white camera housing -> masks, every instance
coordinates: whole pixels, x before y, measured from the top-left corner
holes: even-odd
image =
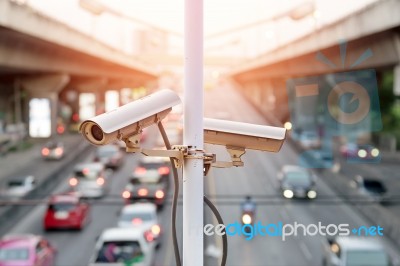
[[[118,140],[122,140],[126,142],[128,138],[140,134],[142,129],[158,122],[164,118],[172,109],[172,107],[181,103],[179,96],[173,90],[164,89],[127,104],[106,113],[97,116],[91,119],[83,121],[80,127],[80,131],[89,142],[95,145],[104,145]]]
[[[206,143],[244,149],[248,149],[272,152],[278,152],[281,148],[286,136],[286,129],[278,127],[260,125],[238,122],[224,120],[205,118],[204,121],[204,142]]]

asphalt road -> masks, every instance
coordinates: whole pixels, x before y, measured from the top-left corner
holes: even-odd
[[[340,201],[328,204],[321,204],[322,198],[314,201],[297,201],[285,200],[278,194],[276,173],[284,164],[295,164],[297,160],[296,152],[288,145],[284,145],[280,153],[274,154],[248,151],[244,156],[245,167],[241,168],[219,169],[212,169],[206,180],[205,192],[216,205],[224,218],[225,223],[233,223],[240,220],[240,203],[246,195],[252,194],[257,204],[256,220],[265,223],[292,223],[297,222],[307,224],[314,223],[333,224],[346,223],[353,227],[370,224],[350,206]],[[129,154],[123,167],[115,172],[112,177],[113,181],[110,195],[103,200],[92,203],[92,222],[82,231],[43,232],[42,221],[45,210],[45,205],[35,206],[29,214],[22,220],[16,223],[10,233],[31,233],[45,235],[58,249],[57,266],[82,266],[87,264],[92,254],[96,238],[104,228],[116,226],[117,214],[123,205],[119,197],[129,175],[138,161],[138,155]],[[237,265],[261,266],[270,265],[305,266],[320,265],[326,238],[317,236],[301,236],[291,237],[284,241],[277,237],[264,237],[258,236],[248,242],[243,236],[236,236],[228,237],[228,265],[232,266]],[[210,117],[221,117],[239,121],[263,124],[268,123],[230,87],[221,87],[207,92],[205,100],[205,116]],[[156,253],[155,264],[162,266],[174,265],[169,216],[171,206],[167,206],[159,213],[164,229],[164,235],[161,247]],[[322,180],[317,180],[317,188],[320,198],[327,197],[337,198],[335,194]],[[218,160],[227,160],[227,154],[223,147],[211,146],[206,145],[207,152],[216,152]],[[206,237],[206,248],[213,244],[217,249],[222,249],[220,239],[214,236]],[[67,189],[67,180],[70,173],[66,172],[63,183],[58,186],[55,192],[59,192]],[[387,246],[388,251],[395,254],[395,250],[391,243],[384,236],[380,240]],[[181,240],[181,205],[178,209],[178,236]],[[155,140],[157,131],[152,130],[148,139],[148,146]],[[208,256],[205,261],[210,265],[217,265],[218,260]],[[215,222],[207,209],[206,211],[206,222]],[[113,204],[105,204],[105,201],[113,201]],[[90,155],[87,160],[91,159]]]
[[[246,166],[242,168],[218,169],[213,169],[207,180],[206,190],[209,195],[217,195],[216,203],[226,223],[233,223],[240,220],[240,209],[238,204],[233,204],[247,195],[253,195],[258,204],[256,221],[275,223],[279,221],[292,224],[296,222],[307,224],[322,222],[322,224],[333,224],[348,223],[351,228],[370,224],[351,207],[340,201],[330,204],[326,203],[322,204],[322,198],[338,198],[335,194],[320,178],[317,182],[317,189],[320,199],[313,201],[300,201],[282,200],[278,192],[277,172],[284,164],[296,164],[298,160],[296,152],[288,145],[284,145],[280,153],[274,154],[250,151],[242,158]],[[257,237],[247,242],[244,237],[234,236],[228,238],[228,265],[289,265],[320,265],[326,240],[324,237],[300,235],[283,241],[276,237]],[[215,90],[211,97],[206,97],[206,103],[212,107],[206,109],[206,117],[223,111],[230,114],[232,120],[262,124],[268,123],[254,109],[240,98],[240,96],[229,88]],[[217,153],[217,160],[225,160],[229,159],[223,148],[209,145],[207,151]],[[389,252],[395,254],[395,249],[385,237],[380,240],[386,245]],[[215,240],[217,247],[221,248],[221,240]],[[223,195],[228,195],[230,200],[224,199]],[[279,203],[275,201],[281,199]]]
[[[383,205],[382,208],[387,208],[391,213],[395,215],[400,219],[400,206],[399,202],[400,198],[400,164],[392,163],[388,162],[388,163],[383,162],[375,163],[358,163],[360,164],[349,163],[338,155],[337,157],[340,158],[342,172],[349,180],[354,179],[355,175],[360,175],[366,177],[371,177],[376,179],[381,180],[387,189],[389,194],[396,199],[397,204],[393,204]]]
[[[89,225],[81,231],[57,231],[45,232],[43,229],[43,219],[46,209],[46,204],[44,204],[34,207],[32,211],[22,220],[17,223],[9,233],[14,234],[21,234],[27,233],[45,235],[53,245],[55,245],[58,251],[56,265],[59,266],[79,266],[87,265],[93,252],[96,239],[104,229],[116,226],[118,217],[118,213],[124,204],[120,196],[123,189],[127,182],[129,176],[138,162],[138,158],[142,155],[134,154],[127,154],[125,163],[122,167],[114,172],[112,176],[112,185],[109,195],[99,200],[93,200],[91,203],[91,221]],[[169,231],[164,228],[165,234],[161,248],[157,252],[156,261],[156,265],[171,265],[169,264],[163,264],[165,260],[171,261],[173,255],[165,253],[173,251],[167,248],[168,244],[167,242],[171,236]],[[71,173],[67,172],[63,178],[64,181],[55,189],[54,193],[60,193],[68,190],[68,179]],[[170,207],[166,206],[159,214],[163,225],[169,227],[169,215]],[[85,161],[91,161],[94,154],[90,154]],[[154,130],[149,132],[151,135],[157,133]],[[150,141],[156,137],[150,136]]]

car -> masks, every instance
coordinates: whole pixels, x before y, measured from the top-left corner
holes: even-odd
[[[118,227],[127,228],[133,227],[138,228],[145,232],[150,230],[154,237],[158,247],[161,243],[160,239],[161,239],[162,230],[160,224],[158,220],[157,211],[157,207],[152,203],[134,203],[136,204],[125,205],[121,211],[118,221]]]
[[[43,237],[38,235],[5,235],[0,241],[0,266],[53,266],[55,262],[55,257],[57,252],[55,248],[51,245],[49,241]]]
[[[47,160],[59,160],[63,158],[64,156],[64,146],[62,142],[52,141],[50,141],[46,143],[41,150],[42,159],[43,158]]]
[[[310,131],[303,131],[298,135],[297,139],[296,139],[299,145],[304,149],[312,149],[319,148],[321,145],[321,141],[316,131],[312,130]]]
[[[123,164],[124,160],[124,155],[123,153],[118,146],[111,144],[107,145],[101,146],[97,148],[94,160],[96,162],[100,162],[106,166],[108,168],[114,169],[118,169]]]
[[[341,146],[340,151],[343,157],[344,157],[348,160],[353,161],[351,160],[362,161],[379,161],[380,157],[380,153],[379,149],[374,146],[370,144],[362,144],[348,143],[346,144]]]
[[[16,123],[14,124],[7,124],[5,127],[5,131],[4,133],[8,136],[9,140],[8,147],[10,149],[18,149],[18,146],[27,138],[28,134],[27,127],[26,129],[26,124],[22,123]]]
[[[61,229],[76,229],[81,230],[84,226],[88,224],[90,220],[90,207],[88,203],[82,202],[81,198],[75,194],[70,193],[64,194],[54,195],[50,198],[46,212],[44,218],[44,230]]]
[[[11,137],[8,135],[1,132],[0,133],[0,156],[3,156],[7,154],[10,148],[11,144]]]
[[[359,193],[366,196],[375,202],[386,203],[389,199],[388,195],[388,191],[386,187],[383,182],[379,179],[375,177],[372,177],[357,175],[353,181],[352,181],[351,185],[359,191]]]
[[[111,182],[109,177],[110,173],[106,170],[104,165],[101,163],[82,163],[75,166],[73,176],[69,180],[69,184],[72,191],[79,192],[81,197],[88,198],[97,198],[102,197],[108,192],[110,188]]]
[[[294,165],[286,165],[282,167],[282,170],[278,174],[278,178],[281,192],[284,197],[289,199],[294,198],[316,199],[317,193],[315,185],[316,178],[314,174],[310,170]]]
[[[147,266],[153,265],[155,248],[155,245],[150,233],[143,233],[140,229],[130,228],[110,228],[104,230],[99,237],[95,245],[94,253],[90,260],[89,264],[90,266],[103,265],[124,265]]]
[[[16,177],[18,178],[9,179],[6,183],[5,187],[2,194],[6,198],[14,199],[23,197],[31,191],[36,187],[36,180],[34,176],[28,175],[30,176]]]
[[[164,204],[166,195],[169,188],[170,169],[169,162],[165,158],[157,157],[143,157],[140,161],[138,166],[135,169],[121,196],[125,199],[126,203],[131,203],[140,200],[147,200],[156,204],[160,209]]]
[[[325,247],[322,264],[324,266],[388,266],[392,265],[392,260],[385,250],[383,245],[375,239],[370,237],[341,236],[328,240],[328,245]]]

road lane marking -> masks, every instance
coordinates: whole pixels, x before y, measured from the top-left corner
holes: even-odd
[[[312,259],[312,255],[309,250],[304,241],[301,241],[300,244],[300,248],[308,261],[311,261]]]

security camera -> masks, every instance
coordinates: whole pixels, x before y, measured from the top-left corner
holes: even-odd
[[[242,149],[248,149],[272,152],[278,152],[280,149],[285,139],[287,129],[278,127],[267,126],[223,120],[206,118],[204,120],[204,139],[205,143],[220,145]]]
[[[164,89],[110,111],[83,122],[80,127],[80,131],[88,141],[95,145],[104,145],[119,140],[127,141],[126,140],[131,137],[140,134],[142,129],[160,121],[171,111],[173,106],[180,104],[180,98],[176,93],[170,90]]]

